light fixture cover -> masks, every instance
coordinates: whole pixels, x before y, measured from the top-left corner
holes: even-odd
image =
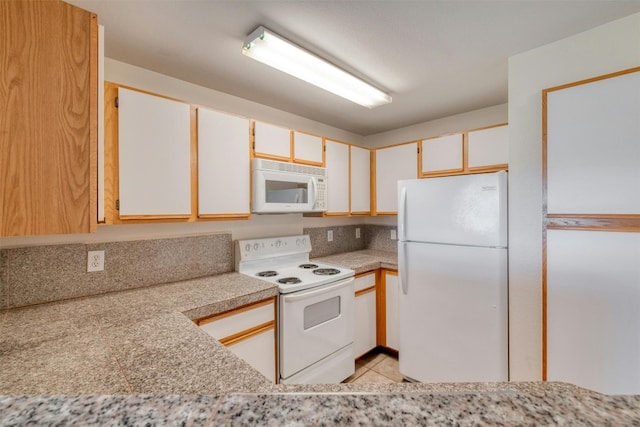
[[[243,54],[293,76],[365,107],[371,108],[389,103],[393,100],[389,95],[322,59],[293,44],[262,26],[260,26],[247,37],[242,49]]]

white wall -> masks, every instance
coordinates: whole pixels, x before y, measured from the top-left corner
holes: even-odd
[[[507,103],[459,114],[418,124],[365,137],[365,145],[370,148],[375,148],[405,142],[453,133],[465,131],[488,126],[508,122],[508,110]]]
[[[635,14],[548,45],[509,58],[509,100],[508,104],[510,145],[509,150],[510,177],[509,188],[509,216],[510,345],[510,374],[512,380],[541,380],[542,360],[541,272],[542,264],[542,122],[541,93],[543,89],[633,67],[640,65],[640,14]]]

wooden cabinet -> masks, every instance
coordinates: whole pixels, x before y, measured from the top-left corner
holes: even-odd
[[[463,134],[450,135],[423,140],[421,142],[420,159],[422,175],[459,172],[464,169],[463,154]]]
[[[190,105],[169,99],[119,87],[118,94],[118,146],[119,194],[119,218],[162,217],[189,217],[191,213],[191,138]]]
[[[397,214],[397,184],[398,180],[417,178],[417,154],[418,147],[416,141],[411,143],[403,144],[379,149],[375,150],[375,213],[378,215],[390,215]]]
[[[499,126],[468,132],[468,167],[470,170],[479,169],[490,167],[501,169],[506,169],[508,164],[508,125],[501,125]]]
[[[350,148],[350,211],[351,215],[368,215],[371,211],[370,201],[371,163],[371,157],[370,150],[352,145]]]
[[[204,331],[219,341],[235,354],[246,361],[267,378],[275,383],[277,379],[276,364],[276,346],[275,297],[243,307],[195,321],[198,326]]]
[[[254,156],[272,159],[282,161],[291,161],[292,157],[291,152],[291,132],[289,129],[257,121],[254,122],[253,137],[253,152]]]
[[[394,270],[381,269],[381,283],[380,290],[381,294],[379,304],[379,311],[384,312],[384,322],[383,320],[384,331],[378,335],[378,344],[399,352],[399,288],[398,272]]]
[[[97,177],[97,90],[98,28],[96,15],[61,1],[43,1],[37,2],[3,1],[0,5],[0,39],[3,45],[0,51],[0,73],[3,83],[0,92],[0,224],[0,236],[82,233],[95,232],[97,225]]]
[[[249,217],[250,213],[250,156],[249,149],[250,123],[249,119],[203,108],[198,108],[197,112],[198,150],[198,218],[210,218]],[[234,177],[230,182],[229,177]]]
[[[325,144],[326,152],[327,186],[327,210],[326,215],[349,215],[349,145],[339,142],[330,140],[326,140]]]
[[[355,358],[358,358],[376,347],[377,343],[376,314],[376,272],[371,272],[357,276],[354,283],[355,291],[355,326],[354,351]]]
[[[323,137],[301,132],[293,131],[293,161],[297,163],[303,163],[318,166],[322,166],[324,163],[323,150]]]

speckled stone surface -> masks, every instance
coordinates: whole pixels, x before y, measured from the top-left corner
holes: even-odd
[[[242,395],[234,394],[223,397],[221,404],[214,418],[215,423],[222,425],[381,425],[389,426],[427,425],[485,425],[489,426],[588,425],[637,425],[640,421],[640,397],[625,397],[591,396],[579,398],[571,395],[563,396],[560,400],[557,396],[533,395],[511,391],[496,391],[481,393],[359,394],[308,394]]]
[[[369,249],[393,252],[397,252],[397,239],[391,239],[391,230],[395,231],[397,237],[397,227],[393,226],[386,226],[369,224],[367,227],[367,239],[366,248]]]
[[[221,275],[47,304],[0,311],[0,394],[120,394],[143,393],[188,394],[222,394],[230,391],[265,392],[273,390],[274,385],[251,367],[197,327],[191,320],[231,309],[277,295],[277,287],[264,281],[235,273]]]
[[[0,308],[18,307],[61,300],[184,280],[233,271],[233,259],[231,234],[226,233],[163,239],[101,243],[56,245],[6,249],[0,252]],[[105,271],[86,273],[88,250],[105,250]]]
[[[362,273],[380,268],[397,269],[397,253],[395,252],[367,249],[364,250],[338,254],[317,258],[315,260],[322,262],[353,269],[356,274]]]
[[[312,248],[310,255],[311,258],[321,257],[337,253],[361,250],[366,248],[367,238],[367,225],[345,225],[343,226],[305,228],[303,228],[303,234],[308,234],[310,237]],[[327,236],[329,230],[333,231],[333,241],[329,242]],[[356,228],[360,228],[360,238],[356,238]]]
[[[219,396],[147,396],[143,395],[129,396],[42,396],[38,397],[16,396],[0,396],[0,426],[20,426],[29,425],[42,426],[63,425],[92,426],[127,426],[132,425],[149,426],[153,425],[172,426],[208,426],[219,401]]]

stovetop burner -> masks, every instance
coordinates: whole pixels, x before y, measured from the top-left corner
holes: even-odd
[[[261,277],[270,277],[277,276],[278,274],[276,271],[272,270],[266,270],[268,271],[263,271],[256,273],[256,276]]]
[[[287,278],[278,279],[277,282],[281,284],[287,284],[285,285],[294,284],[298,284],[302,282],[302,280],[296,277],[285,277]]]
[[[334,275],[340,273],[340,270],[333,268],[319,268],[314,270],[313,269],[313,273],[317,275],[324,275],[322,276],[329,275]]]
[[[318,264],[306,263],[298,266],[299,268],[306,269],[314,269],[318,268]]]

